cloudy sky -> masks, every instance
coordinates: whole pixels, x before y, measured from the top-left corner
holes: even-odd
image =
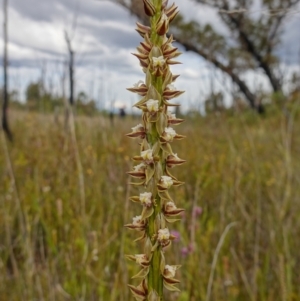
[[[20,95],[24,99],[24,91],[29,82],[38,80],[43,73],[47,88],[61,94],[62,86],[63,63],[66,58],[67,48],[64,38],[64,31],[68,32],[72,39],[72,44],[76,54],[76,92],[83,90],[96,100],[99,106],[109,108],[111,101],[125,103],[128,107],[136,101],[137,97],[124,89],[143,78],[143,74],[135,57],[131,55],[141,40],[140,36],[134,31],[136,19],[121,7],[108,1],[98,0],[9,0],[9,35],[10,87],[22,91]],[[183,64],[173,68],[174,73],[182,75],[177,82],[177,87],[187,91],[179,100],[186,106],[195,106],[199,107],[209,92],[212,77],[215,89],[231,89],[230,83],[223,80],[222,76],[198,56],[189,52],[185,53],[179,58]],[[290,15],[285,27],[282,46],[279,51],[283,61],[291,68],[297,68],[299,60],[300,22],[300,12]],[[219,31],[224,30],[216,13],[208,8],[196,4],[191,0],[175,0],[186,19],[199,19],[203,24],[209,22]],[[253,88],[258,85],[269,86],[263,77],[256,74],[246,74],[245,78]],[[2,34],[1,30],[0,49],[3,49]],[[3,23],[3,15],[1,10],[0,22]],[[4,81],[1,74],[0,84]]]

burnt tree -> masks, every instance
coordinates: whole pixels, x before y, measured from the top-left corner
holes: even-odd
[[[7,30],[8,22],[8,14],[7,10],[8,4],[8,0],[4,0],[3,3],[3,9],[4,19],[3,24],[4,40],[4,44],[3,65],[3,76],[4,82],[3,89],[2,110],[2,128],[4,131],[7,137],[12,141],[13,137],[9,127],[8,118],[8,106],[9,102],[8,85],[8,71],[7,73],[8,65],[8,50],[7,52],[8,36]]]

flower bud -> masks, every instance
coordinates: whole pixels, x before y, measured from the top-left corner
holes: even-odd
[[[173,21],[172,20],[176,17],[179,12],[178,8],[175,4],[174,2],[171,7],[166,10],[165,12],[169,19],[169,23]]]
[[[161,300],[159,296],[156,291],[152,290],[149,294],[148,299],[148,301],[159,301]]]
[[[151,28],[142,24],[138,22],[136,24],[137,26],[136,31],[144,38],[146,34],[149,34],[151,30]]]
[[[175,47],[173,47],[171,43],[166,43],[165,45],[164,43],[163,49],[163,53],[164,57],[167,57],[165,58],[170,59],[178,56],[181,55],[181,52],[177,50],[179,49]]]
[[[159,35],[165,35],[167,32],[169,28],[169,20],[167,15],[163,13],[162,13],[160,17],[156,26],[156,30]]]
[[[176,80],[180,75],[172,75],[172,82],[175,82]]]
[[[132,285],[128,285],[133,295],[136,299],[137,300],[146,300],[146,299],[148,292],[146,283],[145,278],[142,283],[136,287]]]
[[[168,4],[168,0],[163,0],[161,9],[163,9],[161,10],[165,9]]]
[[[149,258],[151,255],[151,250],[153,246],[152,245],[151,240],[148,236],[145,240],[144,251],[148,256]]]
[[[156,11],[155,7],[152,2],[152,0],[143,0],[144,4],[144,10],[146,14],[147,15],[151,17],[156,13]]]
[[[137,57],[139,59],[141,66],[147,68],[149,65],[149,59],[147,54],[139,53],[133,53],[133,55]]]

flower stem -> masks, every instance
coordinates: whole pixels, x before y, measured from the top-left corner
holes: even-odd
[[[148,287],[149,291],[154,290],[159,294],[160,300],[163,300],[163,279],[162,275],[160,271],[161,257],[161,246],[159,246],[153,253],[152,259],[150,264],[150,268],[148,278]],[[161,47],[163,41],[163,37],[157,34],[155,29],[157,21],[160,17],[161,13],[162,0],[154,0],[153,3],[156,9],[156,13],[151,19],[151,35],[150,39],[154,46]],[[161,201],[158,193],[155,198],[156,202],[155,210],[153,215],[149,219],[149,234],[151,239],[157,232],[157,225],[155,225],[157,216],[161,214],[162,209]],[[158,93],[162,94],[162,90],[163,80],[162,76],[158,77],[152,74],[151,79],[152,85],[155,87]],[[159,134],[157,131],[155,123],[152,123],[151,130],[151,138],[155,138],[151,141],[152,147],[159,139]],[[162,165],[161,160],[157,164]]]
[[[167,190],[173,185],[178,186],[184,183],[179,181],[170,173],[169,168],[184,163],[172,150],[170,143],[175,139],[181,139],[185,137],[179,134],[169,125],[177,125],[183,121],[167,110],[169,106],[177,106],[169,101],[185,92],[177,90],[172,84],[178,76],[171,73],[169,66],[180,63],[172,59],[182,54],[176,48],[172,46],[173,36],[167,37],[167,33],[170,23],[178,13],[177,7],[173,4],[167,8],[167,0],[143,0],[145,12],[150,18],[151,28],[137,23],[137,31],[145,40],[137,47],[138,53],[134,55],[138,58],[146,76],[145,82],[140,81],[127,90],[144,96],[134,105],[143,111],[142,117],[143,123],[133,127],[128,136],[134,138],[142,138],[141,149],[141,155],[132,157],[134,161],[143,161],[128,173],[132,176],[141,180],[140,182],[131,184],[144,187],[146,191],[137,196],[130,197],[132,201],[139,202],[143,205],[142,214],[133,218],[133,223],[125,226],[142,232],[144,234],[136,240],[145,240],[144,254],[128,255],[128,259],[133,260],[143,268],[134,278],[143,278],[142,282],[137,286],[129,285],[136,300],[151,301],[164,301],[163,292],[164,288],[171,291],[180,291],[175,285],[180,282],[175,277],[176,270],[181,266],[167,264],[164,253],[175,237],[169,231],[168,224],[177,221],[174,217],[180,214],[184,209],[178,208]]]

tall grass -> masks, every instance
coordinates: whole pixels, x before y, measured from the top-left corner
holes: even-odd
[[[138,194],[134,187],[129,186],[126,173],[132,166],[129,156],[136,150],[136,142],[125,137],[126,130],[136,124],[136,120],[115,120],[113,127],[105,117],[78,117],[76,121],[76,134],[84,181],[85,211],[82,207],[75,147],[70,135],[64,131],[63,122],[56,124],[51,116],[28,113],[13,112],[12,128],[16,134],[13,146],[1,140],[0,159],[0,301],[109,300],[127,301],[132,300],[127,287],[128,277],[137,271],[135,266],[126,263],[123,255],[132,253],[132,241],[136,236],[123,228],[137,208],[128,201],[129,194]],[[180,234],[180,240],[173,243],[172,262],[182,262],[184,269],[179,270],[181,282],[181,293],[169,294],[169,300],[208,300],[295,301],[300,300],[300,153],[299,113],[292,113],[288,118],[277,111],[264,119],[248,112],[238,116],[226,116],[190,117],[181,127],[182,134],[188,137],[183,144],[174,142],[174,151],[184,155],[187,162],[184,169],[174,169],[174,174],[188,184],[175,189],[178,206],[187,208],[181,223],[174,225]]]

